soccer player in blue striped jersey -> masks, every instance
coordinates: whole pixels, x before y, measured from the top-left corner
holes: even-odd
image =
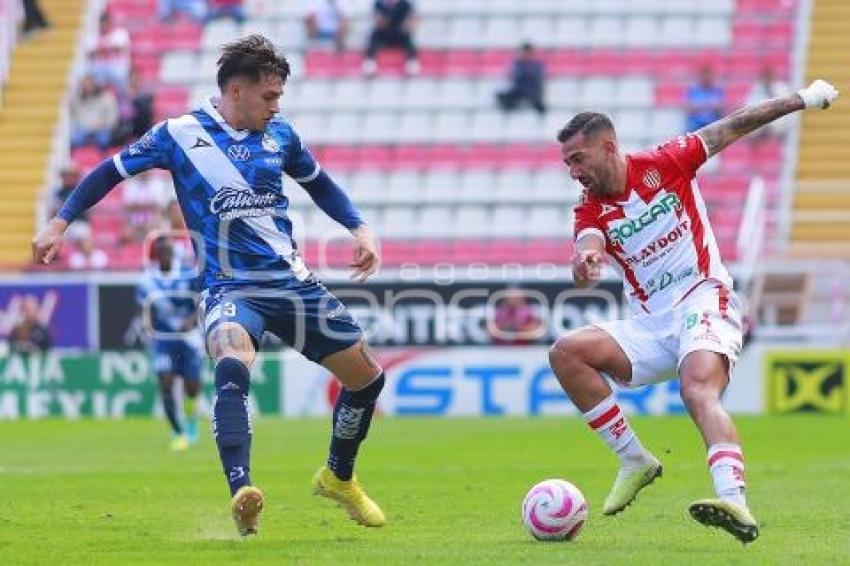
[[[202,243],[194,243],[202,270],[207,349],[215,364],[216,397],[213,409],[213,429],[220,457],[232,495],[231,510],[240,535],[255,534],[265,497],[250,479],[251,425],[247,408],[249,374],[263,331],[271,331],[311,360],[319,363],[339,378],[344,386],[334,409],[329,457],[313,478],[314,492],[339,502],[358,523],[372,527],[384,525],[385,517],[378,505],[368,497],[352,472],[359,446],[366,437],[378,395],[384,386],[384,373],[371,356],[360,328],[347,310],[305,266],[294,245],[281,172],[296,180],[326,214],[351,231],[355,241],[352,277],[361,281],[377,271],[380,262],[376,239],[346,194],[320,167],[291,126],[278,116],[279,100],[290,71],[288,62],[265,37],[253,35],[223,45],[216,78],[222,96],[209,98],[194,112],[160,123],[139,140],[95,168],[75,190],[58,213],[33,239],[34,260],[50,263],[60,248],[67,225],[124,179],[154,167],[171,171],[179,203],[189,228]]]
[[[163,409],[172,430],[171,450],[182,451],[197,441],[197,406],[201,385],[201,373],[203,354],[203,341],[198,325],[196,298],[196,277],[193,268],[175,256],[173,243],[168,236],[162,235],[153,240],[152,251],[153,262],[145,271],[137,288],[137,302],[151,336],[151,350]],[[175,379],[183,383],[183,420],[179,418],[173,393]]]

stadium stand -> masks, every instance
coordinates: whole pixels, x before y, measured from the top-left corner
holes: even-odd
[[[403,54],[384,51],[379,57],[380,75],[371,81],[360,76],[361,53],[369,27],[369,0],[353,0],[349,50],[341,54],[304,46],[300,3],[247,0],[247,23],[220,20],[203,27],[183,20],[154,28],[154,0],[111,0],[107,6],[114,21],[131,29],[134,67],[155,88],[158,118],[181,113],[213,90],[216,48],[228,39],[251,32],[267,33],[289,51],[295,74],[285,90],[282,108],[328,170],[349,190],[383,240],[385,264],[459,262],[566,262],[572,230],[572,211],[580,190],[562,167],[553,135],[573,113],[590,108],[611,113],[626,151],[645,147],[682,132],[686,88],[701,64],[712,64],[726,92],[728,111],[742,103],[762,66],[770,65],[781,79],[788,80],[796,0],[719,0],[700,2],[665,0],[623,0],[431,1],[419,3],[420,25],[416,34],[422,70],[416,78],[403,77]],[[776,207],[781,141],[771,139],[762,143],[734,145],[700,181],[724,256],[733,260],[742,204],[751,177],[758,173],[767,180],[768,207]],[[494,101],[517,45],[532,40],[546,64],[548,114],[542,119],[532,112],[500,113]],[[331,227],[294,183],[289,184],[292,212],[306,239],[304,247],[308,261],[315,261],[319,247],[313,236]],[[100,246],[115,249],[117,195],[113,195],[92,217]],[[325,254],[331,266],[345,264],[351,249],[341,241],[329,246]],[[75,151],[74,158],[85,169],[106,155],[92,148]],[[133,249],[117,251],[114,266],[133,266]]]
[[[55,0],[47,5],[50,10],[51,30],[21,43],[12,51],[8,77],[4,87],[2,113],[0,124],[0,193],[4,204],[0,213],[0,265],[22,265],[29,256],[29,242],[34,230],[37,208],[45,178],[52,149],[51,145],[55,126],[59,119],[68,73],[77,43],[84,0]]]
[[[804,115],[799,143],[799,162],[797,172],[797,187],[791,237],[791,251],[804,256],[834,256],[847,257],[850,252],[850,196],[848,196],[846,180],[850,177],[850,163],[846,158],[846,130],[850,123],[850,110],[844,104],[830,110],[828,117],[811,114]],[[846,32],[846,22],[850,14],[850,4],[840,0],[820,0],[814,3],[807,59],[807,81],[827,75],[839,84],[846,84],[850,77],[850,70],[840,62],[850,47],[850,36]]]

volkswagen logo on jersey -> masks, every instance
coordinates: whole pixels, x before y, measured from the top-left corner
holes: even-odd
[[[227,149],[227,156],[234,161],[247,161],[251,155],[250,151],[247,146],[240,144],[232,145]]]
[[[276,140],[271,136],[267,133],[264,133],[262,140],[262,146],[265,151],[272,153],[276,153],[280,151],[280,146]]]
[[[248,190],[241,190],[230,187],[222,187],[210,200],[209,209],[211,213],[218,215],[223,222],[234,218],[267,216],[275,214],[275,209],[279,196],[273,193],[255,194]]]

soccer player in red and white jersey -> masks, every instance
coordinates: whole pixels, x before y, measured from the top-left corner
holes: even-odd
[[[739,138],[787,114],[807,108],[826,108],[839,94],[833,86],[820,79],[801,91],[744,108],[714,123],[648,150],[628,155],[620,153],[614,127],[606,115],[590,112],[578,114],[558,134],[562,155],[572,177],[585,186],[582,201],[576,208],[576,255],[573,261],[573,277],[580,288],[598,280],[606,256],[624,278],[633,317],[581,328],[560,338],[549,351],[550,363],[563,388],[593,428],[619,457],[621,468],[602,510],[609,516],[626,509],[640,490],[662,474],[662,464],[642,445],[619,406],[604,375],[627,387],[636,387],[680,376],[682,399],[704,440],[717,498],[697,501],[688,508],[694,519],[706,525],[723,528],[745,544],[758,538],[758,525],[746,505],[743,457],[735,426],[719,401],[742,344],[740,303],[732,288],[732,279],[722,263],[700,192],[694,179],[697,169],[708,159]]]

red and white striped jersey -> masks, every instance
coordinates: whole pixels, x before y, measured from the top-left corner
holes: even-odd
[[[707,159],[707,150],[701,138],[695,134],[687,134],[673,139],[650,150],[627,155],[626,193],[613,198],[599,198],[585,193],[580,204],[575,209],[576,241],[593,232],[604,238],[607,253],[626,282],[632,312],[658,312],[672,307],[694,286],[706,279],[715,279],[732,289],[732,279],[721,260],[718,248],[695,177],[696,171]]]

